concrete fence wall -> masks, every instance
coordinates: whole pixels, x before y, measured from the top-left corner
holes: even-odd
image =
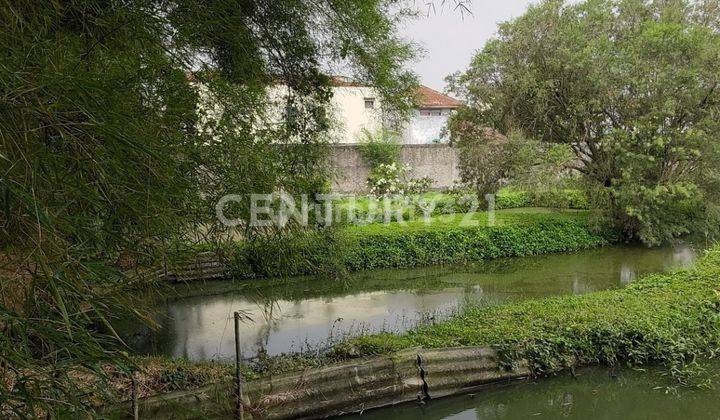
[[[446,144],[406,144],[401,147],[399,163],[410,165],[411,169],[407,175],[411,178],[419,178],[427,176],[434,180],[433,189],[441,189],[451,187],[459,178],[457,150]],[[363,161],[358,149],[358,144],[339,144],[333,146],[332,155],[332,164],[334,176],[333,191],[338,193],[367,192],[367,180],[370,167]]]

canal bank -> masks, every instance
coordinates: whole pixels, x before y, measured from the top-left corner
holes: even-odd
[[[617,245],[569,253],[489,260],[461,266],[437,266],[424,268],[364,271],[333,281],[312,276],[285,279],[178,283],[163,294],[163,300],[156,303],[155,320],[161,329],[153,330],[144,326],[123,328],[123,338],[138,354],[185,358],[194,361],[230,361],[235,358],[230,316],[237,310],[246,316],[239,329],[243,355],[248,362],[262,355],[272,356],[326,350],[336,342],[350,337],[385,332],[399,334],[429,323],[437,323],[457,314],[467,306],[484,307],[550,296],[577,295],[624,287],[647,274],[669,272],[690,267],[694,263],[697,250],[686,244],[651,249],[641,246]]]
[[[372,364],[379,358],[389,360],[398,355],[432,351],[458,351],[457,346],[485,348],[493,352],[496,363],[494,371],[514,376],[525,365],[532,376],[537,377],[586,365],[635,366],[664,364],[678,381],[693,372],[695,359],[715,352],[719,349],[720,331],[718,289],[720,274],[720,251],[716,248],[703,257],[694,268],[676,273],[650,275],[633,282],[627,288],[574,296],[545,298],[486,308],[472,309],[447,321],[409,331],[401,335],[381,334],[358,338],[336,345],[319,365],[316,358],[304,365],[300,359],[284,366],[285,371],[293,370],[298,373],[280,373],[282,369],[267,377],[248,384],[249,389],[277,378],[291,377],[290,383],[304,395],[314,395],[318,406],[334,400],[336,395],[330,388],[314,392],[307,381],[308,375],[315,375],[336,368],[345,375],[346,382],[370,387],[366,394],[373,395],[389,385],[373,379],[378,374],[358,375],[356,370],[347,368],[347,363],[368,367],[373,373]],[[291,398],[281,387],[273,387],[274,391],[265,393],[261,400],[280,404],[285,411],[297,402],[307,406],[309,402]],[[207,395],[207,390],[187,392],[173,403],[190,400],[197,402],[200,394]],[[477,368],[481,359],[472,357],[470,366]],[[219,402],[211,405],[217,409],[224,406]],[[461,389],[465,393],[476,385]],[[228,393],[223,393],[226,403]],[[311,416],[323,416],[316,412]]]
[[[508,366],[517,360],[527,360],[536,376],[579,365],[602,365],[662,363],[668,365],[678,377],[691,370],[696,357],[714,354],[720,347],[720,247],[715,246],[703,256],[692,269],[668,274],[653,274],[637,280],[623,289],[603,291],[579,296],[551,297],[486,308],[471,308],[448,321],[412,330],[404,334],[377,334],[350,340],[336,347],[338,354],[366,355],[389,353],[415,347],[438,348],[461,346],[487,346],[497,349]]]
[[[178,282],[218,279],[258,279],[321,274],[333,278],[345,273],[377,269],[409,268],[470,263],[505,257],[515,257],[575,251],[600,247],[619,240],[618,232],[605,224],[591,223],[591,211],[562,210],[542,208],[517,209],[445,215],[410,221],[337,226],[278,235],[259,236],[250,240],[231,243],[219,248],[208,245],[199,248],[200,255],[193,260],[163,268],[165,278]]]
[[[424,404],[404,404],[365,412],[347,417],[348,420],[375,420],[391,418],[397,420],[416,420],[420,419],[447,420],[543,419],[554,420],[559,418],[584,420],[593,418],[608,419],[658,419],[675,420],[716,418],[720,410],[720,377],[720,363],[707,361],[701,364],[707,372],[705,387],[668,387],[667,370],[652,367],[640,370],[630,369],[611,370],[607,368],[595,367],[580,369],[573,374],[567,372],[548,379],[509,384],[459,396],[429,401]]]

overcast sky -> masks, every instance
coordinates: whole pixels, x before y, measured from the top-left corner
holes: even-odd
[[[496,34],[498,23],[522,15],[529,4],[537,2],[530,0],[474,0],[469,4],[472,14],[461,16],[460,11],[442,10],[438,7],[435,12],[406,24],[401,34],[421,45],[426,50],[424,56],[414,64],[413,68],[421,78],[421,83],[441,92],[445,87],[444,78],[453,72],[466,69],[475,51],[482,48],[485,42]]]

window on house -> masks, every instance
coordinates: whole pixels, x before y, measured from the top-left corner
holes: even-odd
[[[364,98],[365,109],[374,109],[375,107],[375,98]]]

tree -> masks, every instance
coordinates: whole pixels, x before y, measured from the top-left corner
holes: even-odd
[[[80,374],[103,378],[105,364],[132,366],[132,361],[123,357],[112,328],[113,319],[131,312],[142,318],[142,310],[132,303],[133,290],[152,278],[157,264],[212,231],[214,204],[221,195],[271,191],[313,192],[323,188],[328,126],[326,107],[331,94],[330,82],[324,71],[329,64],[341,65],[363,81],[377,86],[390,112],[402,113],[410,109],[416,78],[402,68],[414,50],[397,37],[395,25],[404,12],[393,0],[128,0],[39,1],[30,0],[0,0],[0,8],[0,190],[0,414],[7,415],[69,414],[92,409],[75,384]],[[281,124],[273,124],[268,88],[279,83],[289,86],[288,110]],[[203,98],[210,98],[216,107],[202,106]]]
[[[558,0],[550,0],[529,8],[524,16],[500,26],[498,37],[488,42],[474,58],[468,70],[450,77],[452,91],[468,100],[451,122],[450,128],[470,124],[489,127],[503,133],[515,131],[544,143],[565,144],[572,148],[575,157],[570,167],[584,176],[594,197],[607,205],[608,214],[630,239],[638,238],[651,245],[688,233],[699,226],[717,231],[718,193],[720,185],[718,105],[720,66],[720,36],[718,32],[718,9],[708,2],[623,0],[591,0],[569,6]]]
[[[483,125],[475,125],[466,121],[455,119],[451,122],[452,135],[451,142],[459,151],[459,158],[458,167],[460,171],[461,181],[466,184],[473,186],[482,203],[487,194],[494,194],[511,178],[515,177],[522,168],[531,164],[532,158],[531,153],[533,149],[529,143],[515,133],[505,136]]]

